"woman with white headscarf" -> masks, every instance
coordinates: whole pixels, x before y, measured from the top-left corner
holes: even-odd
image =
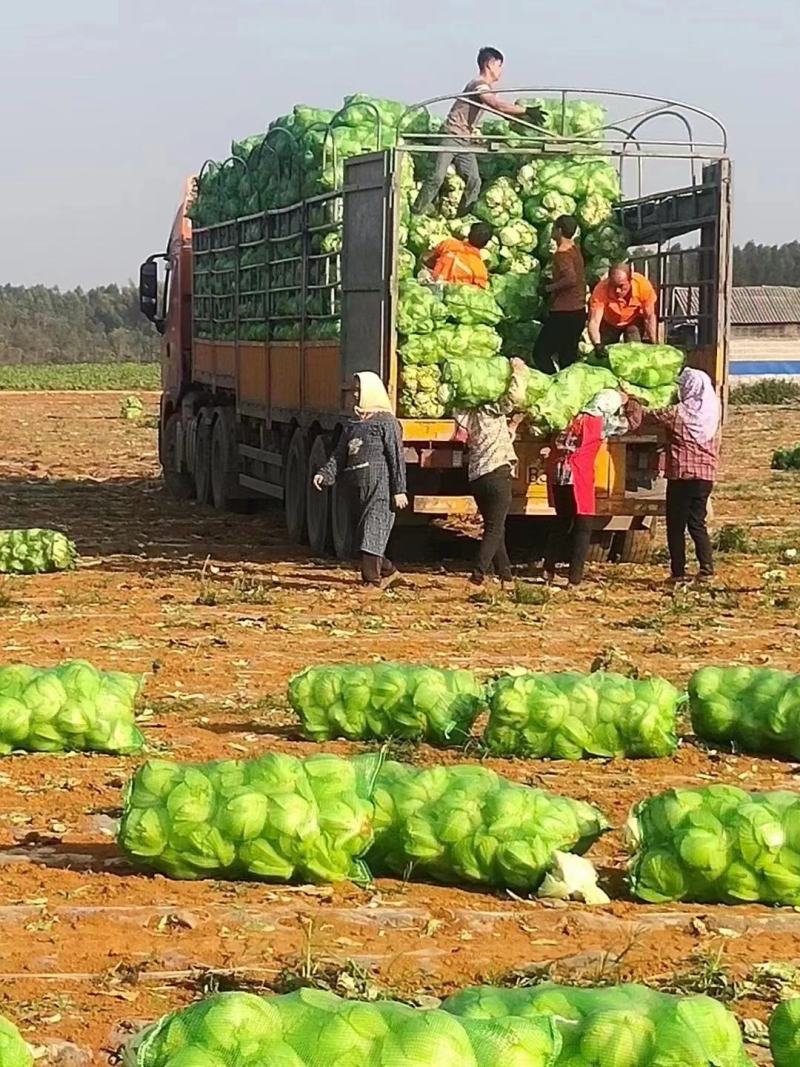
[[[329,460],[314,477],[314,484],[319,491],[342,478],[349,503],[355,532],[355,544],[360,553],[362,582],[367,586],[380,586],[391,580],[398,572],[385,553],[395,519],[395,510],[407,507],[406,470],[400,425],[394,415],[390,399],[381,378],[373,372],[355,373],[354,416],[345,427]]]
[[[666,427],[668,439],[666,461],[667,495],[667,537],[671,563],[671,581],[678,582],[685,581],[686,559],[685,537],[687,529],[693,541],[699,565],[698,579],[703,580],[713,576],[714,570],[712,546],[707,527],[707,507],[717,474],[719,451],[718,433],[721,415],[720,403],[710,377],[701,370],[686,367],[679,376],[677,405],[652,415],[655,420]]]

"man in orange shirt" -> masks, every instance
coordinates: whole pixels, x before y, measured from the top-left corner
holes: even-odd
[[[598,347],[623,341],[627,342],[642,341],[653,343],[657,341],[656,292],[648,278],[634,271],[628,263],[611,266],[608,276],[597,284],[591,296],[588,326],[588,332],[591,343]]]
[[[472,225],[466,241],[453,238],[443,241],[424,258],[424,265],[430,269],[434,280],[438,281],[471,284],[486,289],[489,283],[488,270],[481,256],[481,250],[491,241],[492,231],[489,225],[483,222]]]

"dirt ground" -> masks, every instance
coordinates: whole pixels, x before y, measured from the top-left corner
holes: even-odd
[[[468,542],[442,533],[427,541],[415,532],[406,555],[407,585],[366,600],[351,571],[289,547],[278,510],[232,517],[168,499],[158,480],[154,428],[119,419],[119,397],[112,394],[0,394],[0,527],[57,526],[76,540],[83,560],[75,573],[10,580],[0,584],[1,660],[47,665],[72,657],[148,675],[143,725],[151,752],[184,760],[255,755],[271,750],[305,753],[316,747],[298,738],[283,697],[289,675],[310,663],[392,657],[492,671],[512,664],[552,670],[629,662],[682,683],[701,664],[740,662],[796,669],[800,654],[800,567],[787,562],[785,550],[800,546],[800,476],[769,471],[772,448],[800,440],[800,410],[734,410],[727,427],[722,480],[715,497],[715,526],[741,526],[748,550],[720,555],[718,581],[674,596],[664,588],[664,564],[594,566],[584,589],[541,597],[538,586],[523,585],[517,597],[470,594],[465,581]],[[27,755],[3,759],[0,771],[0,1007],[34,1044],[72,1042],[72,1067],[90,1050],[101,1063],[137,1025],[232,980],[284,988],[299,976],[325,978],[340,992],[380,990],[413,999],[443,996],[468,983],[503,980],[513,971],[540,971],[575,980],[648,980],[668,987],[725,993],[741,1019],[765,1019],[778,987],[758,975],[759,963],[800,963],[800,915],[789,909],[645,906],[628,900],[624,885],[625,853],[619,831],[602,839],[590,853],[616,900],[608,907],[555,906],[489,893],[379,880],[369,890],[174,882],[133,872],[117,852],[113,836],[124,784],[137,758]],[[685,743],[673,760],[580,763],[489,760],[488,765],[512,778],[595,802],[620,828],[632,803],[665,787],[722,780],[751,788],[797,788],[797,765],[713,752]],[[421,747],[402,757],[456,762],[471,756]],[[357,746],[336,743],[323,747],[344,754]],[[154,414],[158,397],[141,394]]]

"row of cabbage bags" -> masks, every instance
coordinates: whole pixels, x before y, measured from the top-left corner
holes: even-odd
[[[462,746],[470,737],[475,721],[485,708],[490,713],[483,739],[491,755],[581,760],[584,756],[617,757],[664,757],[673,753],[678,743],[678,716],[686,696],[663,678],[632,679],[612,672],[512,672],[483,684],[472,671],[378,662],[374,664],[311,666],[290,679],[287,697],[308,738],[318,742],[340,737],[350,740],[419,740]],[[745,751],[800,759],[800,676],[783,670],[743,666],[701,668],[688,681],[688,701],[694,735],[706,741],[734,746]]]
[[[31,528],[0,530],[0,574],[19,575],[46,573],[71,569],[75,566],[77,559],[77,552],[75,544],[61,532],[47,529]]]
[[[89,751],[112,753],[129,753],[141,750],[145,741],[135,722],[135,711],[143,680],[141,676],[116,671],[104,672],[83,661],[71,661],[52,668],[38,668],[22,664],[0,667],[0,755],[16,751],[42,752]]]
[[[751,1067],[736,1017],[721,1004],[706,996],[671,996],[633,983],[597,989],[546,984],[521,990],[492,987],[466,989],[445,1001],[440,1009],[417,1009],[394,1001],[350,1002],[327,992],[305,988],[286,995],[261,998],[249,993],[222,993],[167,1016],[134,1037],[123,1054],[124,1067],[259,1067],[266,1063],[284,1067],[520,1067]],[[774,1025],[776,1067],[797,1067],[778,1041],[786,1013],[779,1007]]]

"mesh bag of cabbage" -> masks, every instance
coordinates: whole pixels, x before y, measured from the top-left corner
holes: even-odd
[[[10,665],[0,669],[0,755],[16,750],[52,752],[71,750],[123,753],[138,751],[145,741],[134,720],[134,709],[142,684],[142,676],[116,672],[103,672],[82,661],[72,661],[53,668],[41,669],[23,665]]]
[[[683,366],[685,357],[681,351],[669,345],[635,342],[612,345],[608,347],[608,358],[611,369],[618,377],[638,386],[653,388],[669,385],[675,382]]]
[[[75,564],[77,558],[76,545],[61,532],[43,529],[21,529],[19,530],[0,530],[0,573],[15,574],[25,574],[42,573],[71,569]]]
[[[8,1020],[0,1015],[0,1066],[5,1067],[30,1067],[33,1063],[33,1057],[29,1046],[25,1043],[16,1027]]]
[[[775,1067],[796,1067],[800,1062],[800,997],[780,1003],[776,1008],[769,1021],[769,1033],[770,1047]]]
[[[343,1000],[330,993],[304,988],[288,995],[262,998],[244,992],[223,993],[168,1016],[136,1037],[129,1045],[122,1060],[126,1067],[269,1067],[493,1067],[555,1067],[561,1044],[560,1033],[549,1018],[483,1020],[461,1019],[445,1012],[421,1010],[391,1001],[365,1003]]]
[[[729,1067],[751,1067],[752,1062],[746,1054],[736,1018],[720,1004],[706,996],[671,996],[641,986],[629,984],[593,989],[545,984],[534,988],[506,989],[487,987],[463,990],[444,1002],[443,1009],[462,1018],[493,1019],[549,1016],[558,1024],[563,1043],[556,1067]]]
[[[671,754],[677,746],[676,717],[682,697],[676,688],[661,678],[634,680],[615,673],[596,672],[588,675],[576,673],[526,673],[500,678],[489,691],[490,716],[485,735],[486,744],[493,754],[578,760],[587,755],[611,757],[661,757]]]
[[[392,663],[378,663],[370,665],[338,665],[309,667],[289,680],[288,701],[300,718],[307,736],[316,742],[341,737],[356,740],[397,738],[429,740],[441,744],[463,744],[484,701],[483,688],[472,672]]]
[[[151,761],[140,767],[126,789],[118,840],[121,848],[139,865],[180,879],[217,878],[252,878],[282,882],[298,879],[320,883],[369,880],[369,874],[360,860],[372,842],[372,806],[369,800],[370,772],[357,775],[352,762],[325,754],[304,759],[272,753],[258,759],[191,764]]]
[[[650,902],[688,901],[712,903],[754,902],[800,906],[800,794],[787,792],[749,793],[731,786],[716,785],[698,789],[675,789],[645,800],[635,807],[628,823],[628,840],[633,853],[629,876],[633,891],[640,899]]]
[[[448,885],[468,883],[527,891],[536,890],[551,864],[555,850],[582,853],[609,827],[603,815],[591,805],[508,781],[484,767],[473,765],[445,766],[422,769],[388,761],[379,768],[373,791],[375,842],[367,857],[373,872],[403,877],[418,874]],[[368,757],[357,757],[353,762],[358,765]]]
[[[689,683],[690,708],[693,728],[698,737],[708,741],[734,743],[749,752],[778,754],[796,759],[800,758],[800,675],[777,670],[744,666],[735,666],[727,668],[707,667],[695,672]]]

